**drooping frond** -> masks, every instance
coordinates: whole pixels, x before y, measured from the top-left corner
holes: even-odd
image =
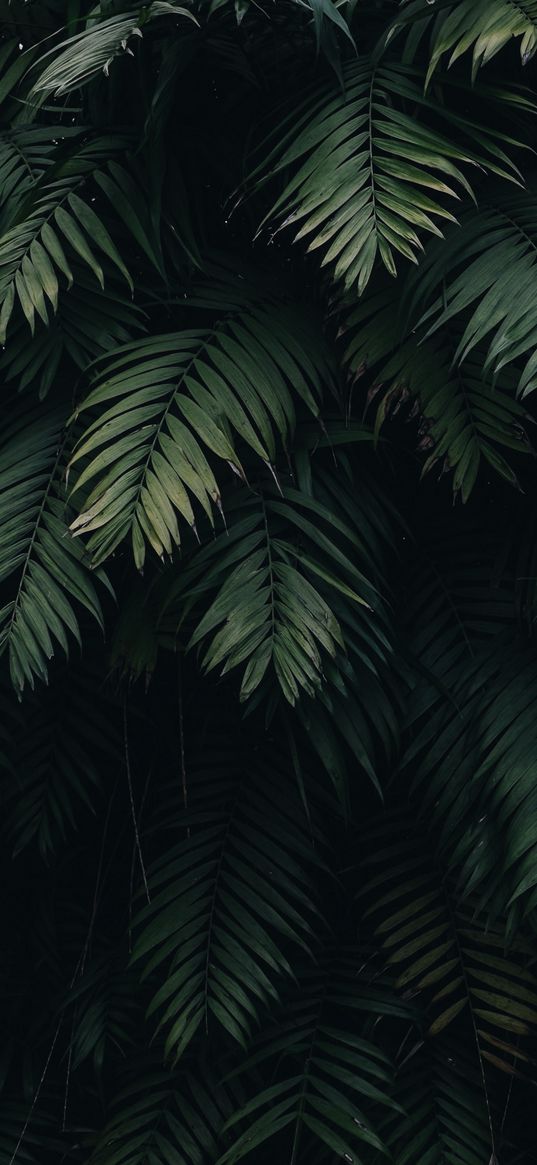
[[[134,1049],[141,1018],[140,1002],[136,995],[136,979],[132,971],[125,971],[124,959],[114,959],[114,955],[107,951],[93,957],[64,999],[64,1009],[71,1023],[71,1034],[70,1054],[72,1071],[76,1070],[89,1059],[98,1078],[102,1072],[104,1063],[109,1061],[110,1049],[116,1058],[116,1063],[120,1063],[127,1049]]]
[[[71,264],[75,287],[70,295],[60,295],[56,314],[46,327],[41,320],[37,319],[32,345],[28,344],[27,322],[19,316],[17,323],[10,326],[9,343],[0,356],[0,371],[8,383],[13,383],[19,391],[27,390],[36,391],[39,398],[44,399],[50,392],[56,397],[63,386],[64,380],[72,378],[73,370],[84,371],[93,360],[131,340],[144,330],[144,315],[131,300],[124,295],[113,276],[106,279],[106,287],[102,290],[88,273],[75,262]]]
[[[126,54],[133,56],[133,38],[142,38],[144,25],[158,16],[181,16],[197,23],[194,16],[188,9],[170,1],[156,0],[148,6],[135,8],[98,20],[91,14],[86,29],[63,41],[49,51],[36,62],[34,67],[38,74],[30,94],[30,100],[51,95],[58,97],[83,86],[101,73],[107,76],[114,58]]]
[[[472,79],[476,77],[478,70],[514,39],[520,40],[520,54],[523,66],[532,58],[537,48],[537,0],[471,0],[435,0],[429,11],[421,0],[402,0],[401,10],[393,22],[387,36],[388,42],[402,30],[407,30],[411,47],[428,33],[430,37],[430,51],[427,78],[427,84],[444,58],[450,66],[465,53],[472,49]]]
[[[350,1163],[359,1162],[368,1147],[383,1155],[386,1150],[370,1118],[371,1105],[402,1112],[393,1095],[393,1068],[387,1055],[365,1034],[366,1017],[391,1006],[394,1014],[408,1014],[403,1004],[398,1007],[386,989],[368,984],[360,951],[351,948],[324,957],[319,967],[302,973],[298,990],[278,1016],[278,1025],[260,1033],[240,1074],[246,1084],[252,1068],[257,1067],[267,1082],[253,1093],[226,1124],[225,1131],[234,1133],[234,1142],[219,1159],[219,1165],[232,1165],[243,1158],[254,1161],[256,1152],[268,1141],[279,1161],[309,1160],[317,1145]],[[278,1083],[271,1083],[276,1063],[279,1067]]]
[[[431,102],[423,94],[416,72],[397,64],[374,65],[364,60],[346,66],[344,93],[316,87],[308,100],[277,129],[263,160],[251,176],[257,187],[279,174],[292,175],[265,220],[275,229],[292,226],[295,240],[308,239],[308,251],[322,249],[322,266],[328,265],[333,278],[349,289],[365,290],[378,257],[392,275],[396,274],[396,256],[416,261],[423,248],[423,233],[441,234],[440,224],[455,220],[447,204],[471,189],[463,167],[481,166],[507,177],[515,177],[516,169],[500,147],[501,138],[464,123],[467,145],[460,142],[463,123],[443,106],[434,105],[435,116],[443,122],[445,133],[430,125]]]
[[[463,669],[453,700],[439,696],[433,714],[429,712],[426,723],[417,719],[414,736],[404,761],[412,775],[412,787],[437,830],[439,843],[444,859],[458,879],[462,895],[477,889],[488,904],[505,909],[513,922],[513,913],[522,904],[525,914],[532,914],[537,904],[537,871],[535,863],[537,840],[537,808],[533,776],[536,689],[533,672],[533,656],[522,651],[506,652],[505,648],[469,664]]]
[[[485,345],[484,373],[496,376],[507,366],[523,365],[518,381],[518,392],[521,397],[533,391],[537,383],[537,358],[535,354],[535,338],[537,334],[537,316],[533,295],[525,295],[534,284],[537,255],[537,198],[534,192],[507,195],[499,189],[490,189],[479,210],[467,211],[461,228],[449,236],[449,245],[439,251],[433,245],[420,269],[419,285],[411,282],[408,298],[408,309],[413,320],[419,319],[429,337],[460,318],[464,328],[453,357],[459,365]]]
[[[504,926],[491,923],[488,917],[479,913],[474,900],[462,903],[442,869],[427,857],[428,840],[400,817],[393,824],[386,820],[370,838],[376,842],[375,853],[367,860],[373,878],[363,891],[371,903],[367,912],[373,919],[386,964],[397,975],[396,987],[421,999],[425,1005],[428,1037],[436,1037],[462,1016],[469,1022],[468,1037],[474,1043],[477,1061],[492,1057],[495,1041],[501,1040],[510,1058],[520,1059],[517,1039],[529,1035],[537,1024],[537,981],[531,971],[531,947],[522,937],[514,941],[506,955],[507,939]],[[509,1062],[504,1060],[504,1070],[509,1071]]]
[[[491,1159],[497,1138],[499,1144],[502,1110],[490,1113],[490,1098],[483,1090],[483,1079],[473,1049],[448,1034],[416,1048],[398,1075],[396,1095],[405,1115],[390,1116],[383,1131],[395,1165],[454,1165],[478,1165]]]
[[[101,365],[92,390],[79,411],[96,410],[97,416],[83,434],[71,462],[82,470],[76,482],[76,491],[88,482],[92,488],[71,528],[75,534],[91,534],[88,545],[94,564],[103,561],[126,536],[131,539],[136,566],[143,567],[147,542],[159,556],[170,555],[181,540],[179,518],[195,529],[195,504],[213,522],[213,507],[222,508],[220,488],[208,457],[225,460],[239,477],[246,477],[237,446],[238,441],[270,467],[277,455],[277,436],[285,447],[295,426],[295,397],[317,416],[321,392],[332,376],[322,340],[294,308],[271,302],[249,305],[243,301],[239,309],[227,314],[221,300],[223,315],[211,326],[138,341],[121,350],[109,363]]]
[[[334,656],[343,646],[342,632],[329,604],[340,594],[357,610],[356,621],[365,620],[367,635],[371,620],[375,589],[355,564],[360,547],[359,536],[327,507],[298,490],[286,488],[282,497],[268,495],[250,500],[243,498],[240,509],[234,509],[231,527],[195,556],[191,567],[181,574],[172,594],[184,618],[201,604],[206,608],[190,639],[189,646],[204,645],[202,661],[207,671],[219,666],[222,675],[240,665],[244,666],[240,698],[246,700],[258,687],[268,670],[274,670],[286,699],[293,705],[302,690],[313,697],[323,678],[323,655]]]
[[[180,1165],[214,1165],[219,1154],[218,1147],[222,1129],[233,1108],[233,1091],[221,1083],[214,1074],[206,1071],[201,1081],[194,1075],[166,1073],[155,1066],[150,1074],[144,1059],[137,1074],[131,1067],[130,1079],[115,1099],[112,1114],[88,1161],[88,1165],[157,1165],[167,1165],[173,1161]]]
[[[266,1009],[278,999],[279,980],[293,974],[285,950],[308,950],[312,936],[311,924],[316,911],[308,863],[312,869],[317,860],[308,833],[303,808],[286,781],[285,774],[258,764],[254,754],[244,757],[241,768],[237,757],[222,750],[207,757],[203,768],[192,772],[188,813],[177,805],[166,808],[166,825],[170,841],[162,858],[155,861],[147,874],[151,902],[140,911],[135,921],[137,936],[133,952],[133,964],[151,983],[153,996],[148,1015],[158,1018],[158,1029],[166,1031],[165,1055],[177,1061],[199,1031],[209,1034],[218,1025],[244,1048]]]
[[[95,586],[85,562],[83,548],[68,537],[65,499],[62,495],[62,474],[65,462],[65,414],[62,409],[55,408],[35,416],[22,414],[3,435],[0,447],[0,580],[4,586],[4,604],[0,613],[0,653],[8,653],[11,679],[19,694],[26,684],[33,686],[35,677],[46,679],[48,664],[58,646],[67,654],[69,636],[80,637],[76,608],[80,603],[102,627],[101,607]]]
[[[107,138],[81,139],[75,148],[67,152],[67,157],[46,171],[43,180],[31,184],[27,196],[17,208],[12,223],[4,212],[9,224],[0,236],[0,259],[2,266],[0,281],[0,339],[3,344],[15,304],[19,305],[33,333],[37,316],[46,326],[57,309],[61,276],[65,278],[68,289],[74,282],[68,255],[72,251],[90,268],[101,287],[105,284],[99,253],[107,257],[120,271],[131,288],[132,280],[107,229],[88,201],[81,198],[78,192],[115,149],[125,148],[126,140],[118,135]]]
[[[516,458],[506,452],[529,453],[526,411],[516,399],[517,376],[512,368],[504,368],[496,379],[484,369],[486,350],[483,345],[468,352],[463,362],[453,364],[461,328],[445,326],[427,339],[414,328],[410,329],[398,315],[399,301],[392,291],[377,290],[351,311],[343,323],[348,335],[347,359],[350,373],[359,382],[366,378],[369,385],[370,408],[375,408],[375,429],[377,436],[386,420],[403,410],[404,415],[417,422],[417,450],[423,454],[423,475],[435,467],[442,473],[452,472],[454,492],[467,501],[483,468],[488,472],[492,469],[510,482],[516,482]]]
[[[25,713],[11,729],[9,740],[10,769],[3,779],[3,797],[6,835],[15,855],[34,843],[44,859],[50,861],[69,835],[83,819],[83,811],[94,812],[102,790],[102,765],[117,749],[113,728],[109,721],[111,708],[105,701],[96,699],[93,686],[94,674],[81,672],[58,677],[49,689],[41,689],[28,700]],[[27,717],[31,717],[32,733],[27,732]]]

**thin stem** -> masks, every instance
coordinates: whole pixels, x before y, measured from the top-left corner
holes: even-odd
[[[149,904],[151,900],[142,852],[134,801],[128,739],[127,700],[125,696],[123,704],[124,749],[125,753],[125,764],[128,784],[130,805],[135,839],[135,843],[138,854],[146,896]]]

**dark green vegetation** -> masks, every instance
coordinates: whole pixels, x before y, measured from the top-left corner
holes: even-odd
[[[532,448],[537,380],[536,0],[190,0],[147,3],[5,0],[0,4],[0,374],[3,398],[0,455],[2,949],[0,955],[0,1165],[334,1165],[339,1161],[412,1165],[520,1165],[537,1161],[535,1108],[537,1069],[537,472]]]

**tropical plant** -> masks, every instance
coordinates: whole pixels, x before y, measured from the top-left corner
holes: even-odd
[[[537,1162],[533,1108],[537,1071],[537,721],[535,461],[532,442],[537,376],[536,2],[505,0],[112,0],[0,0],[0,373],[5,393],[0,455],[0,773],[5,935],[0,963],[0,1165],[336,1165],[524,1165]]]

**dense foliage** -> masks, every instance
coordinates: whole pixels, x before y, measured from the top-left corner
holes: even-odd
[[[3,421],[0,439],[0,732],[4,938],[0,958],[0,1165],[249,1165],[372,1165],[524,1165],[537,1160],[534,1113],[537,1043],[537,474],[533,450],[537,369],[536,1],[524,0],[153,0],[143,5],[111,0],[3,0],[0,4],[0,315]]]

